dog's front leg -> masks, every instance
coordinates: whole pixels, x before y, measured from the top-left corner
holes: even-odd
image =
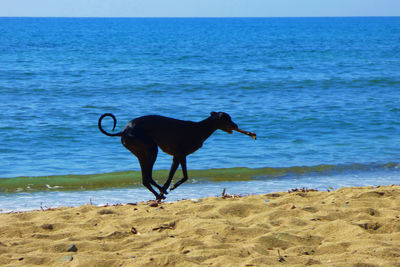
[[[170,185],[174,175],[179,165],[179,162],[178,157],[174,156],[173,159],[173,161],[170,170],[169,175],[166,182],[165,183],[162,187],[160,191],[160,193],[161,195],[166,194],[168,194],[167,190]]]
[[[180,185],[189,179],[188,178],[188,177],[186,165],[186,156],[180,159],[180,163],[182,168],[183,175],[184,177],[176,183],[170,188],[170,190],[174,190],[175,189]]]

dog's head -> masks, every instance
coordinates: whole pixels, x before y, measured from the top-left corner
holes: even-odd
[[[212,118],[216,121],[217,125],[217,128],[222,130],[230,134],[232,134],[232,130],[238,129],[237,123],[236,125],[231,119],[230,115],[226,113],[222,112],[211,112],[211,118]]]

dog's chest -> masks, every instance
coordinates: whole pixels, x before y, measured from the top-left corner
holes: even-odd
[[[189,139],[185,139],[174,143],[175,144],[158,144],[162,151],[170,155],[182,154],[187,155],[193,153],[203,146],[203,140],[197,140],[197,142]]]

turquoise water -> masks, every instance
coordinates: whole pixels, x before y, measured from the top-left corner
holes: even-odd
[[[237,175],[246,183],[245,191],[252,192],[251,181],[278,179],[279,183],[295,186],[301,183],[295,179],[335,178],[337,184],[353,181],[363,184],[362,177],[372,177],[376,183],[400,183],[399,167],[400,157],[400,17],[379,17],[374,18],[298,18],[166,19],[0,18],[0,178],[12,178],[15,191],[10,190],[8,179],[0,179],[0,190],[12,195],[0,195],[0,202],[3,207],[20,191],[29,191],[35,184],[19,177],[33,177],[42,185],[70,187],[70,195],[80,188],[79,183],[68,186],[68,177],[79,175],[94,175],[95,185],[89,187],[82,177],[82,188],[98,189],[121,187],[132,177],[132,185],[136,185],[139,166],[136,158],[123,148],[118,139],[102,135],[97,128],[97,119],[102,113],[111,112],[117,116],[119,130],[132,118],[149,114],[158,114],[186,120],[201,121],[212,111],[226,111],[242,129],[257,132],[257,141],[238,133],[231,135],[218,131],[194,154],[188,157],[189,177],[192,170],[205,171],[194,178],[220,188],[216,180],[230,182],[217,169],[223,168],[234,174],[238,166],[250,169]],[[118,176],[115,172],[135,171],[125,175],[124,182],[97,183],[101,175]],[[166,171],[170,167],[171,157],[160,152],[154,169]],[[111,130],[112,122],[104,120],[104,128]],[[271,170],[287,170],[277,177]],[[45,192],[45,188],[38,186],[37,190]]]

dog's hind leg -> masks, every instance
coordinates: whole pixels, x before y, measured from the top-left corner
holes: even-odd
[[[156,160],[158,152],[158,148],[155,142],[150,139],[141,137],[134,136],[136,137],[124,138],[122,144],[129,150],[138,158],[141,167],[142,175],[142,182],[145,187],[155,195],[156,199],[164,199],[165,197],[156,192],[152,186],[153,185],[160,190],[163,188],[155,182],[152,177],[152,172],[153,166]]]
[[[152,175],[152,171],[154,163],[156,158],[156,154],[150,154],[150,156],[147,152],[146,155],[138,157],[141,166],[142,174],[142,182],[145,187],[154,194],[157,200],[164,199],[165,199],[165,197],[156,192],[152,186],[152,185],[156,186],[159,190],[161,190],[161,186],[160,186],[153,180]]]
[[[186,157],[181,157],[179,162],[180,162],[182,169],[183,175],[184,177],[176,183],[170,188],[170,190],[174,190],[175,189],[180,185],[189,179],[188,178],[188,177],[186,165]]]

